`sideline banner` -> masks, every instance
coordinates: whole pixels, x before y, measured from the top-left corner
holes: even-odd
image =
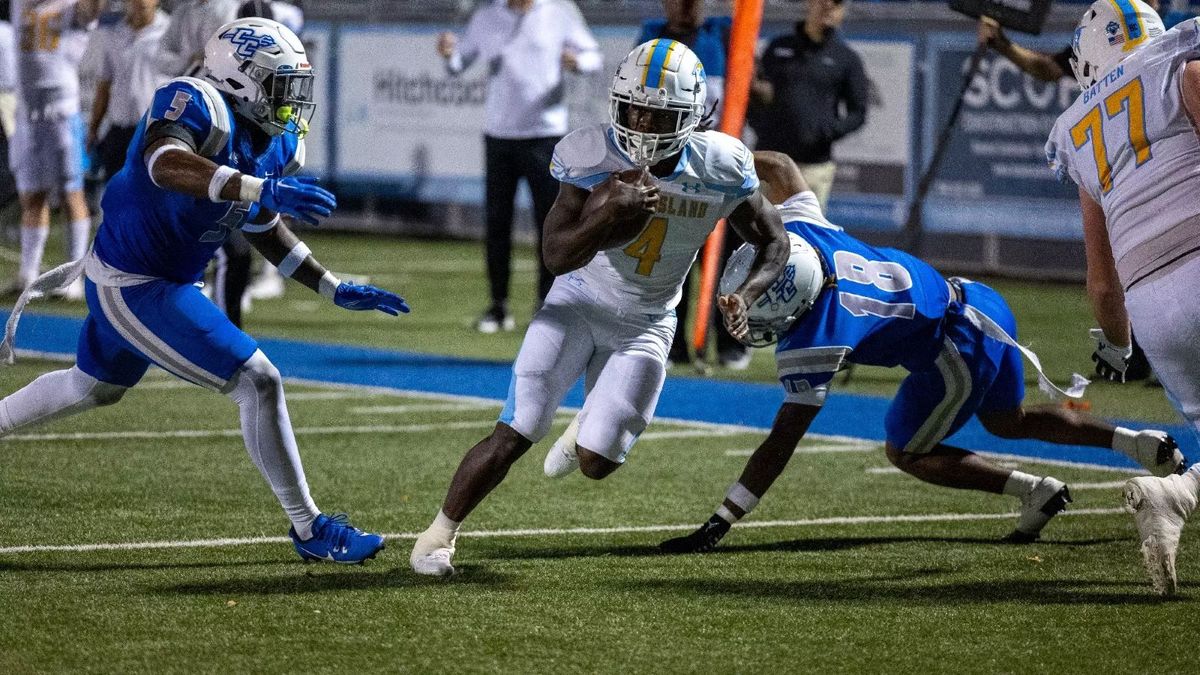
[[[331,66],[332,33],[327,23],[306,23],[301,37],[314,72],[314,100],[316,104],[316,110],[310,132],[305,138],[305,173],[327,177],[330,169],[329,165],[328,148],[336,144],[336,125],[334,108],[333,75],[330,70]]]
[[[926,228],[934,230],[1078,238],[1076,187],[1058,182],[1048,169],[1043,146],[1056,119],[1076,98],[1080,90],[1070,77],[1048,84],[1024,74],[1003,57],[990,51],[981,59],[980,68],[966,94],[959,123],[947,147],[943,164],[932,184],[925,214]],[[928,162],[939,127],[953,106],[975,43],[973,37],[960,34],[930,34],[927,45],[930,80],[925,90],[923,161]],[[1070,43],[1068,34],[1030,41],[1028,47],[1053,52]]]
[[[849,44],[861,57],[870,83],[867,119],[863,127],[834,144],[834,158],[838,165],[834,189],[837,194],[853,193],[880,194],[901,197],[907,192],[913,135],[912,103],[915,96],[913,82],[915,45],[906,41],[848,40]]]

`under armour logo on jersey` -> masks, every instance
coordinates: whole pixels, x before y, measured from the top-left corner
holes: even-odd
[[[682,192],[687,193],[699,193],[702,191],[703,183],[690,183],[684,182],[680,184]]]
[[[242,26],[235,29],[227,31],[220,36],[221,39],[227,39],[237,47],[236,51],[237,55],[247,59],[251,57],[261,48],[276,45],[274,38],[268,35],[257,35],[252,28]]]

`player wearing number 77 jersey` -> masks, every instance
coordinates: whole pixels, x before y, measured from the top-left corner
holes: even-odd
[[[896,467],[922,480],[941,486],[1006,494],[1021,500],[1020,517],[1008,540],[1017,543],[1031,542],[1071,498],[1063,481],[998,467],[977,455],[944,442],[975,415],[991,433],[1004,438],[1034,438],[1050,442],[1110,448],[1123,453],[1160,476],[1179,470],[1184,461],[1173,440],[1163,432],[1116,428],[1094,417],[1056,405],[1024,406],[1024,355],[1038,368],[1044,389],[1050,387],[1034,355],[1015,343],[1016,321],[1002,297],[986,285],[955,278],[946,280],[928,264],[899,250],[870,247],[826,220],[794,162],[781,153],[761,152],[754,154],[764,193],[779,209],[793,243],[785,274],[750,308],[748,342],[761,347],[778,339],[776,359],[785,397],[768,437],[760,445],[712,518],[691,535],[663,542],[668,552],[710,551],[735,522],[750,512],[780,474],[825,401],[827,388],[837,370],[846,363],[904,368],[909,371],[885,416],[886,456]],[[722,287],[740,282],[752,249],[745,246],[733,254],[721,280]]]
[[[1193,427],[1200,427],[1200,228],[1200,23],[1191,19],[1166,32],[1158,15],[1140,0],[1102,0],[1087,8],[1074,35],[1072,66],[1083,93],[1057,120],[1046,147],[1049,162],[1061,180],[1069,178],[1079,186],[1087,262],[1088,291],[1099,326],[1100,347],[1094,357],[1117,374],[1125,370],[1131,326],[1174,405]],[[1135,514],[1146,565],[1157,591],[1168,595],[1176,588],[1175,555],[1184,521],[1195,510],[1200,489],[1200,464],[1181,476],[1133,479],[1126,485],[1126,504]]]
[[[551,170],[562,186],[544,225],[543,260],[557,277],[543,305],[531,323],[515,363],[508,399],[493,433],[469,451],[454,476],[442,508],[433,524],[417,539],[410,561],[420,575],[450,575],[458,525],[504,477],[512,463],[549,432],[558,405],[581,375],[585,375],[586,398],[577,420],[551,450],[544,465],[549,476],[562,476],[579,468],[587,478],[602,479],[616,470],[651,419],[664,380],[666,360],[676,326],[674,308],[680,299],[682,282],[715,222],[725,216],[743,238],[761,245],[746,281],[723,298],[739,317],[781,270],[788,248],[780,219],[759,193],[751,155],[739,140],[717,132],[696,130],[706,99],[703,66],[684,44],[662,38],[637,46],[618,67],[610,94],[610,123],[576,130],[555,148]],[[615,173],[642,170],[632,185],[613,177]]]
[[[44,375],[0,401],[0,435],[116,402],[144,376],[151,362],[185,380],[229,396],[238,404],[245,446],[293,525],[289,533],[301,558],[359,564],[383,549],[383,538],[351,527],[343,516],[320,514],[310,494],[284,398],[281,376],[250,336],[237,329],[201,292],[198,284],[210,259],[231,231],[238,229],[282,272],[346,310],[379,310],[392,315],[409,310],[402,298],[377,288],[341,282],[310,255],[310,251],[280,219],[280,213],[314,224],[337,208],[334,196],[309,180],[292,176],[304,164],[303,136],[312,113],[313,74],[301,42],[289,29],[270,20],[244,19],[223,25],[206,45],[203,78],[177,78],[159,89],[136,131],[125,164],[107,186],[103,203],[104,217],[91,254],[39,277],[17,302],[0,345],[0,359],[11,362],[16,323],[24,304],[36,293],[59,287],[85,274],[88,314],[79,337],[76,366]]]

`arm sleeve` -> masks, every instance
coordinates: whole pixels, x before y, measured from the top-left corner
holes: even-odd
[[[446,62],[447,71],[452,75],[457,75],[468,69],[478,56],[480,49],[480,33],[485,29],[481,26],[483,9],[472,15],[464,31],[459,38],[455,51]]]
[[[832,140],[837,140],[859,129],[865,124],[870,84],[860,57],[847,46],[847,50],[849,58],[847,77],[841,86],[840,96],[846,107],[846,115],[837,119],[834,124]]]
[[[707,185],[726,194],[722,210],[722,217],[727,217],[739,205],[759,188],[760,182],[755,169],[753,155],[746,146],[736,139],[730,138],[731,142],[728,156],[722,158],[715,174],[720,180],[720,185]]]
[[[603,56],[597,41],[590,31],[583,16],[577,7],[572,4],[568,6],[568,26],[565,42],[566,46],[575,52],[578,70],[582,73],[591,73],[599,71],[603,65]]]

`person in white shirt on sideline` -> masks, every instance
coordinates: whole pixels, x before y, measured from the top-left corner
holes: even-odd
[[[114,26],[100,56],[95,94],[88,129],[87,146],[96,150],[107,177],[111,177],[123,166],[127,149],[143,113],[149,106],[155,91],[169,79],[158,67],[157,54],[159,43],[170,20],[159,8],[159,0],[127,0],[125,18]],[[101,141],[100,136],[101,124],[107,118],[109,127]]]
[[[168,27],[161,39],[158,56],[160,70],[170,76],[195,75],[202,63],[205,44],[220,27],[236,18],[240,0],[190,0],[177,6],[172,13]]]
[[[470,18],[461,39],[449,31],[439,36],[437,47],[452,75],[457,75],[479,60],[489,71],[485,105],[485,173],[486,262],[492,303],[475,325],[483,333],[514,330],[515,324],[508,309],[513,204],[519,182],[523,177],[531,191],[539,252],[543,223],[556,196],[559,183],[550,175],[549,166],[555,144],[569,131],[564,78],[565,72],[592,73],[603,66],[602,54],[577,7],[568,0],[495,0],[480,7]],[[553,278],[539,257],[538,304],[549,291]]]

